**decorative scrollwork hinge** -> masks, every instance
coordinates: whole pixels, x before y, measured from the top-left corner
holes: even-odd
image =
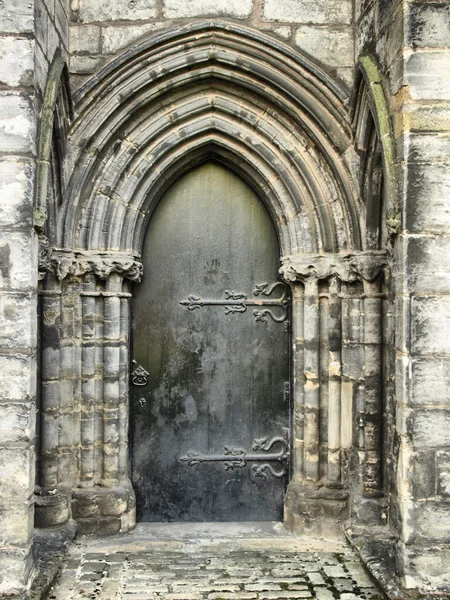
[[[148,382],[149,373],[141,366],[134,360],[132,362],[132,366],[136,366],[131,375],[131,381],[133,385],[138,386],[147,386]]]
[[[205,299],[193,294],[188,296],[187,300],[180,301],[180,304],[185,306],[191,311],[207,306],[223,306],[227,315],[237,313],[246,313],[249,307],[259,307],[259,309],[252,311],[256,321],[266,324],[268,323],[267,316],[277,323],[282,323],[286,321],[288,317],[288,287],[283,282],[276,282],[272,284],[265,282],[260,284],[255,284],[253,290],[253,298],[248,298],[246,294],[225,290],[224,299]],[[276,289],[280,289],[282,293],[280,297],[269,298]],[[259,296],[265,296],[265,298],[259,298]],[[278,311],[274,312],[273,308]]]
[[[252,452],[248,452],[242,448],[225,447],[223,454],[215,454],[205,455],[195,451],[190,451],[179,459],[191,468],[207,462],[223,462],[226,471],[243,468],[249,463],[253,462],[252,468],[252,472],[255,478],[267,479],[268,473],[277,478],[281,478],[287,473],[289,460],[290,450],[288,438],[289,432],[287,428],[284,431],[285,437],[275,437],[270,440],[266,437],[254,439],[252,446]],[[277,462],[280,468],[278,470],[268,463]],[[278,446],[278,451],[272,451],[275,446]],[[265,463],[259,466],[259,462]]]

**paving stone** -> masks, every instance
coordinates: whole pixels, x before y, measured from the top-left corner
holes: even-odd
[[[383,600],[382,596],[370,579],[354,554],[350,552],[335,553],[319,552],[288,552],[282,553],[270,549],[270,545],[263,550],[245,551],[235,548],[235,542],[226,551],[220,543],[213,551],[191,542],[178,551],[148,550],[144,552],[138,549],[125,553],[98,555],[92,553],[70,555],[65,569],[46,600],[247,600],[296,600],[300,599],[325,600]]]

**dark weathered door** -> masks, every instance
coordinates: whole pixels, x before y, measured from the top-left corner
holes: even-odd
[[[214,163],[208,163],[190,172],[169,189],[155,211],[148,229],[143,257],[145,276],[133,302],[133,352],[131,434],[132,477],[137,496],[138,519],[145,521],[191,521],[282,520],[284,495],[289,475],[289,301],[286,288],[279,280],[279,249],[275,229],[266,208],[249,186],[230,171]]]

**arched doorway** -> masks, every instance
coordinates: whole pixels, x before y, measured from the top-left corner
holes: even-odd
[[[289,311],[288,288],[279,279],[280,255],[276,231],[267,209],[252,189],[231,171],[216,163],[209,162],[193,170],[176,182],[164,195],[151,219],[143,251],[144,277],[133,300],[133,343],[135,364],[132,379],[131,443],[132,479],[136,494],[138,520],[163,521],[193,521],[282,520],[285,491],[289,477],[289,433],[290,429],[289,382]]]

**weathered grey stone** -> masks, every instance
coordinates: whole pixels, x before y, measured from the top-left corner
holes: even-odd
[[[94,73],[97,68],[103,62],[101,57],[95,56],[95,57],[80,55],[74,55],[71,60],[71,71],[75,74],[79,74],[81,75]]]
[[[417,51],[407,59],[405,67],[405,81],[409,85],[411,97],[416,100],[446,100],[450,98],[450,55],[444,51]]]
[[[35,356],[15,354],[7,354],[5,355],[0,355],[0,399],[14,401],[23,400],[35,396],[36,381],[34,376],[32,376],[36,368]]]
[[[438,406],[450,406],[450,397],[448,393],[450,386],[450,359],[445,357],[433,358],[415,358],[412,362],[412,379],[411,386],[413,403],[419,405]],[[430,396],[430,390],[434,391]]]
[[[100,32],[101,30],[99,26],[91,25],[75,25],[70,28],[70,51],[73,53],[89,53],[94,54],[100,52]]]
[[[164,15],[168,18],[190,17],[203,16],[228,16],[236,18],[247,18],[251,15],[253,8],[253,0],[164,0]]]
[[[450,499],[450,452],[444,451],[440,451],[436,453],[436,463],[437,494],[445,499]]]
[[[35,407],[31,405],[31,402],[25,403],[17,403],[8,404],[4,403],[0,404],[0,445],[13,442],[26,442],[34,438],[35,416]]]
[[[440,235],[422,235],[418,236],[408,236],[405,241],[407,246],[407,254],[406,259],[408,280],[407,281],[408,289],[412,292],[425,292],[429,293],[436,292],[445,292],[449,289],[450,283],[450,236]]]
[[[445,201],[450,191],[450,176],[447,164],[437,163],[416,163],[410,164],[407,174],[407,187],[406,192],[409,198],[405,226],[412,233],[444,233],[448,231],[450,220],[450,210]],[[422,202],[423,197],[427,197],[427,203]]]
[[[336,67],[353,67],[354,63],[354,45],[352,33],[348,28],[315,27],[305,25],[297,29],[295,36],[295,43],[299,48],[327,66]]]
[[[26,498],[30,495],[34,488],[35,479],[34,468],[34,450],[28,443],[22,446],[8,447],[2,447],[0,453],[0,493],[2,498],[12,497],[15,503],[18,497]]]
[[[450,34],[450,8],[447,3],[425,3],[415,2],[408,5],[409,12],[407,21],[408,27],[406,39],[409,45],[414,48],[419,47],[443,47],[448,46]]]
[[[420,513],[418,515],[418,522],[417,527],[418,537],[422,541],[426,540],[427,542],[434,541],[440,543],[450,543],[450,513],[446,504],[435,502],[428,502],[425,506],[421,507]]]
[[[5,36],[0,38],[0,84],[7,85],[12,87],[23,86],[30,86],[33,82],[34,54],[34,42],[28,38],[21,38]]]
[[[141,38],[161,29],[167,27],[167,23],[162,22],[158,23],[150,23],[143,25],[115,26],[102,27],[101,31],[102,45],[102,52],[108,54],[115,53]],[[85,38],[83,35],[83,41]],[[93,53],[95,50],[91,50]]]
[[[270,20],[289,21],[303,23],[319,23],[342,24],[350,24],[352,17],[352,3],[348,0],[274,0],[265,0],[263,14],[265,19]]]
[[[23,348],[33,347],[36,342],[36,326],[33,320],[36,315],[36,298],[22,293],[4,293],[0,295],[0,342],[3,346],[12,348],[16,347]]]
[[[431,296],[414,296],[412,302],[412,338],[411,342],[413,351],[421,354],[444,353],[450,352],[450,339],[447,334],[450,321],[450,296]]]
[[[2,157],[0,160],[0,193],[2,200],[0,204],[0,226],[17,227],[32,226],[32,198],[34,166],[31,161],[17,157]]]
[[[414,443],[415,447],[430,447],[441,448],[450,446],[450,412],[443,410],[430,410],[419,412],[413,416],[412,428]]]
[[[5,519],[0,530],[0,546],[14,546],[27,545],[31,537],[34,524],[34,514],[29,508],[29,500],[26,498],[19,499],[17,495],[11,494],[12,495],[2,497],[2,510],[7,510],[9,519]]]
[[[32,33],[34,30],[34,2],[28,2],[22,3],[15,0],[3,0],[1,19],[0,31],[10,33]]]
[[[8,288],[12,288],[16,290],[28,291],[37,281],[35,270],[37,261],[36,250],[37,245],[35,240],[31,236],[29,231],[16,231],[12,230],[7,232],[2,232],[2,238],[0,242],[0,286]]]
[[[9,153],[20,152],[34,152],[34,125],[33,106],[29,99],[18,94],[10,93],[3,91],[0,94],[0,151]]]
[[[98,22],[116,20],[130,20],[149,19],[157,16],[156,7],[156,0],[129,0],[126,2],[116,2],[112,0],[79,0],[75,4],[76,8],[71,10],[74,20],[84,22]]]

